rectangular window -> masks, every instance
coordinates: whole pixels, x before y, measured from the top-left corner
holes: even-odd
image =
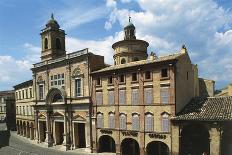
[[[161,88],[161,93],[160,91],[161,95],[161,103],[165,104],[169,103],[170,95],[169,88],[168,87],[166,88]]]
[[[120,75],[120,80],[119,81],[120,83],[124,83],[125,81],[125,75]]]
[[[132,80],[133,82],[138,81],[137,74],[138,73],[132,73]]]
[[[103,114],[97,114],[97,127],[99,128],[103,128],[104,127],[104,123]]]
[[[119,90],[119,104],[125,104],[126,102],[126,90]]]
[[[51,81],[51,86],[64,86],[64,73],[61,74],[53,75],[50,77]]]
[[[22,99],[24,99],[24,90],[22,90]]]
[[[44,99],[44,86],[45,85],[41,84],[39,86],[39,98],[40,100]]]
[[[132,105],[138,105],[139,103],[139,89],[132,89],[131,94],[131,99]]]
[[[162,123],[162,131],[165,132],[169,132],[169,119],[167,118],[163,118]]]
[[[151,78],[151,72],[150,71],[146,71],[145,74],[145,78],[146,80],[150,80]]]
[[[140,127],[139,123],[140,125],[139,120],[139,116],[137,115],[133,116],[132,117],[132,130],[134,130],[138,131],[140,128]]]
[[[151,132],[152,130],[153,132],[153,116],[148,114],[148,115],[145,116],[145,131]]]
[[[99,76],[96,80],[96,85],[99,86],[101,85],[101,78]]]
[[[102,105],[103,103],[103,99],[102,92],[96,92],[96,104],[98,105]]]
[[[25,115],[25,107],[23,105],[23,115]]]
[[[32,88],[29,88],[30,94],[30,98],[34,97],[33,96]]]
[[[19,99],[21,99],[21,91],[19,91]]]
[[[75,87],[76,97],[83,95],[81,93],[81,79],[75,79]]]
[[[108,78],[108,83],[109,85],[113,84],[113,78],[114,77],[110,76]]]
[[[28,89],[25,90],[26,94],[26,98],[28,99]]]
[[[161,70],[161,78],[167,78],[168,76],[168,70],[169,69],[165,68]]]
[[[109,105],[113,105],[114,103],[114,91],[112,90],[110,91],[108,91],[108,101]]]
[[[144,91],[144,98],[145,102],[144,100],[145,104],[152,104],[153,102],[153,93],[152,95],[153,91],[153,88],[145,88]]]

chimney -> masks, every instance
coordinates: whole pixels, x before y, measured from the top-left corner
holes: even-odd
[[[149,59],[152,60],[158,59],[157,55],[153,52],[151,52],[150,55]]]

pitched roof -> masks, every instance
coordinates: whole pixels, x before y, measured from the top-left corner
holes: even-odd
[[[119,69],[124,68],[136,66],[140,65],[144,65],[154,63],[162,62],[172,60],[178,59],[179,56],[183,55],[183,53],[174,53],[174,54],[163,56],[161,56],[153,60],[148,59],[144,60],[136,61],[124,64],[114,65],[113,65],[109,67],[103,68],[103,69],[92,72],[94,75],[94,73],[98,73],[107,71]]]
[[[173,120],[189,120],[208,121],[231,121],[232,119],[232,96],[228,96],[230,97],[218,97],[198,98],[194,98],[190,103],[185,106],[183,110],[174,117]]]

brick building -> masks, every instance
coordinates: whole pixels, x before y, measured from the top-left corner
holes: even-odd
[[[114,43],[112,46],[115,52],[114,57],[114,65],[94,72],[92,72],[93,86],[93,130],[93,152],[114,152],[117,154],[131,154],[135,155],[152,154],[152,153],[165,155],[168,154],[176,154],[179,152],[178,145],[178,130],[172,128],[170,120],[177,113],[181,111],[190,100],[199,94],[199,82],[197,72],[197,66],[191,63],[186,47],[184,45],[181,50],[176,53],[159,57],[152,53],[149,57],[147,53],[147,48],[149,44],[145,41],[136,39],[135,32],[135,27],[129,20],[129,24],[124,29],[125,36],[124,40]]]

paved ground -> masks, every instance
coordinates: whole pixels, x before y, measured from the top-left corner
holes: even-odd
[[[30,141],[25,138],[19,136],[14,133],[7,131],[6,128],[5,124],[1,123],[0,124],[0,155],[65,155],[87,155],[87,153],[82,153],[80,150],[79,152],[75,150],[76,151],[68,151],[68,152],[56,150],[53,148],[49,148],[41,147],[37,145],[30,143]],[[90,154],[93,155],[95,154]]]

